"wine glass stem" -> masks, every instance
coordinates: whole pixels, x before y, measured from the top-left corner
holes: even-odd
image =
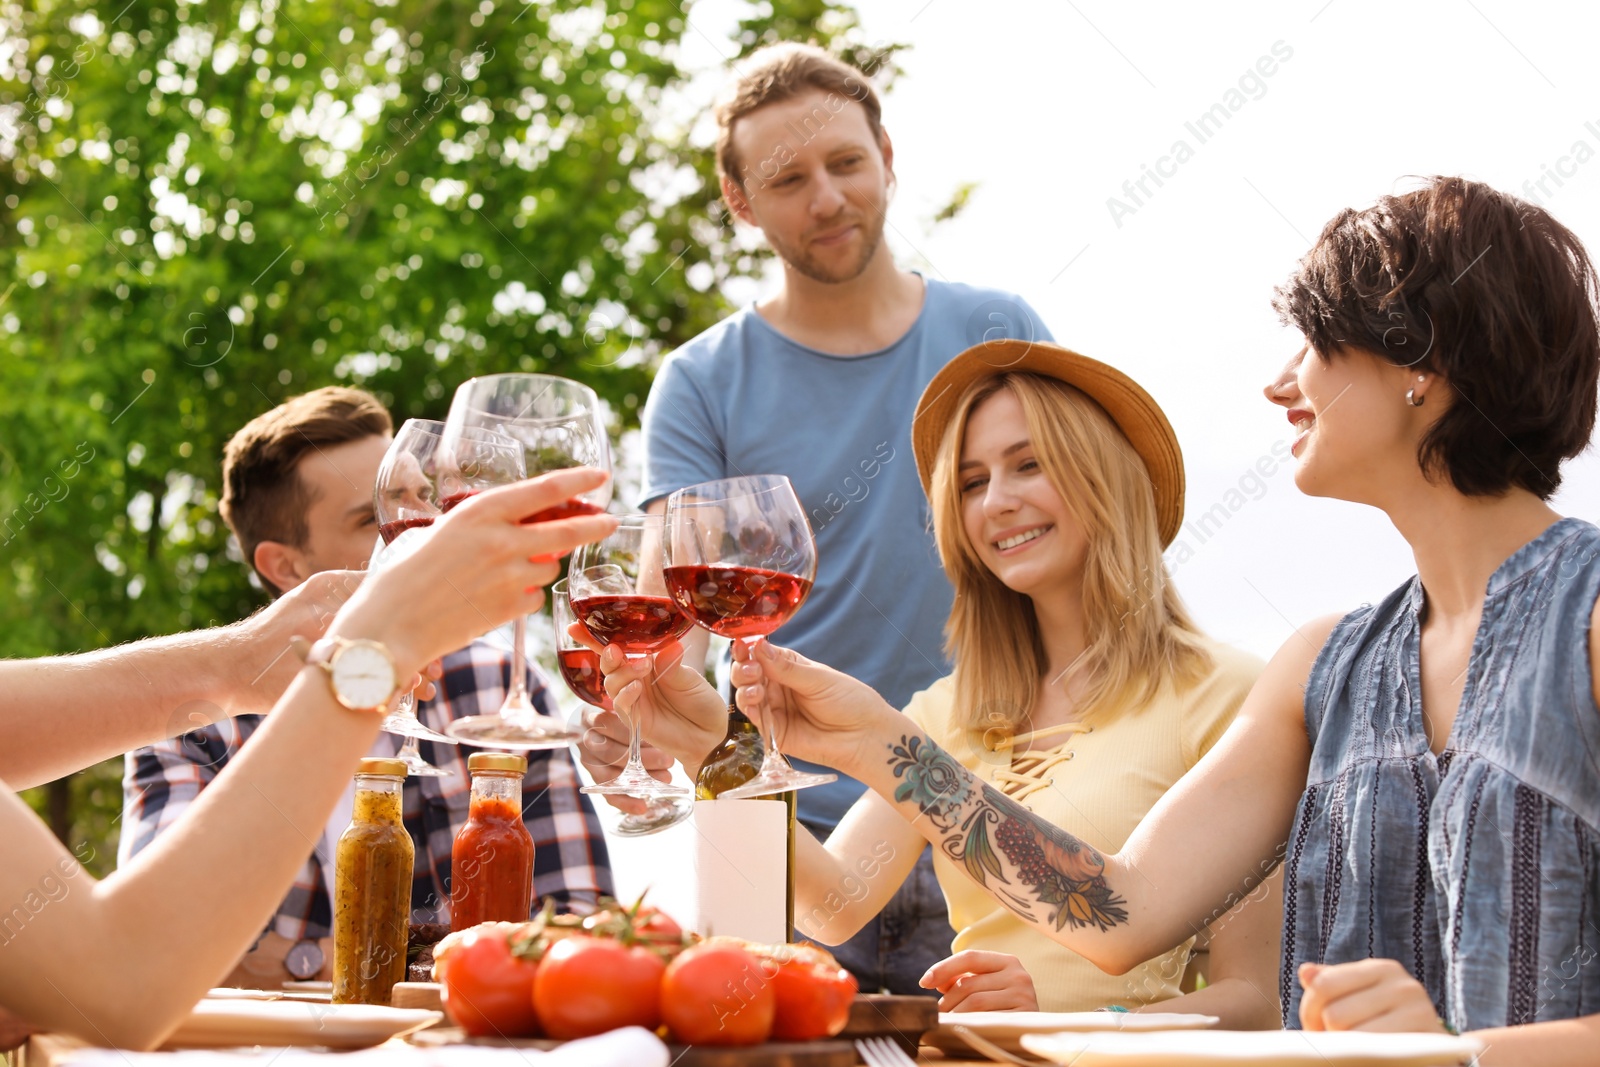
[[[512,651],[512,676],[508,695],[504,706],[509,709],[525,709],[532,706],[527,685],[526,644],[526,616],[518,614],[513,624]]]
[[[637,710],[633,709],[627,717],[629,729],[629,751],[626,770],[630,775],[647,774],[642,763],[642,730]],[[627,656],[629,664],[636,664],[642,657]]]
[[[769,713],[769,704],[763,686],[763,695],[756,710],[758,714],[758,726],[764,742],[764,758],[762,766],[762,772],[776,771],[787,766],[787,762],[779,750],[775,726]],[[756,647],[764,638],[758,637],[740,638],[745,644],[753,661]]]
[[[420,758],[419,739],[414,735],[406,735],[401,748],[398,754],[398,758],[408,761]]]

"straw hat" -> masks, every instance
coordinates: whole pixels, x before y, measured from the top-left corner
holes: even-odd
[[[976,345],[952,359],[930,382],[917,405],[912,434],[916,462],[925,492],[929,493],[936,454],[959,400],[971,383],[997,374],[1026,372],[1054,378],[1073,386],[1097,402],[1127,438],[1146,465],[1153,484],[1158,526],[1163,546],[1171,545],[1181,527],[1184,507],[1185,477],[1181,448],[1166,415],[1144,389],[1125,374],[1105,364],[1053,344],[1007,338]]]

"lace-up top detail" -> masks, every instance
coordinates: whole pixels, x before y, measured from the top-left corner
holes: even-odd
[[[1077,735],[1091,733],[1094,727],[1078,721],[999,739],[984,738],[985,747],[993,752],[1012,751],[1010,768],[1000,767],[994,773],[994,784],[1013,799],[1022,802],[1035,793],[1053,785],[1052,771],[1059,765],[1075,758],[1074,750],[1063,750]],[[1016,749],[1039,739],[1064,733],[1068,735],[1051,748],[1017,752]]]
[[[1144,707],[1094,720],[1093,728],[1076,722],[1014,735],[1002,723],[974,722],[971,708],[957,707],[952,679],[946,677],[917,695],[906,709],[906,716],[927,731],[932,740],[979,778],[1027,806],[1039,818],[1061,827],[1102,852],[1116,853],[1145,813],[1220,737],[1260,671],[1260,661],[1226,646],[1207,642],[1216,669],[1209,677],[1179,691],[1166,686]],[[964,867],[935,848],[934,866],[957,933],[950,951],[983,950],[1015,954],[1032,977],[1041,1011],[1087,1011],[1112,1002],[1132,1006],[1175,997],[1189,950],[1187,943],[1122,975],[1111,975],[1029,926],[967,875]]]

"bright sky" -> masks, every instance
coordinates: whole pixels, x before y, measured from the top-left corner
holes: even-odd
[[[1025,296],[1063,344],[1121,367],[1144,384],[1168,412],[1186,452],[1191,522],[1242,486],[1245,502],[1203,541],[1187,532],[1193,553],[1175,573],[1186,598],[1211,634],[1267,657],[1290,635],[1292,625],[1380,598],[1415,571],[1404,542],[1377,510],[1302,496],[1272,451],[1293,437],[1281,411],[1262,400],[1260,389],[1299,346],[1298,334],[1277,324],[1269,296],[1334,212],[1400,189],[1407,174],[1460,174],[1541,200],[1600,257],[1600,73],[1590,51],[1600,36],[1600,5],[1499,0],[1304,0],[1218,4],[1057,0],[858,0],[868,39],[911,44],[900,60],[906,72],[885,102],[885,123],[895,141],[899,184],[889,235],[899,261],[940,277],[1006,288]],[[738,0],[698,0],[685,41],[685,63],[717,82]],[[1181,139],[1194,153],[1117,225],[1106,203]],[[1600,519],[1600,462],[1588,455],[1569,466],[1557,510]],[[644,856],[678,844],[673,833],[612,846],[622,882],[635,887],[648,877]],[[1267,56],[1272,75],[1245,81],[1242,106],[1203,143],[1185,127],[1220,102]],[[964,181],[980,186],[961,216],[930,231],[930,218]],[[1274,476],[1251,481],[1263,456]]]

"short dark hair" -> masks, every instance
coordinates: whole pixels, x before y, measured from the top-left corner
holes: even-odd
[[[733,130],[737,120],[764,106],[793,99],[809,91],[820,91],[857,101],[864,109],[871,134],[882,144],[881,103],[870,76],[815,45],[787,42],[759,49],[740,62],[736,79],[727,87],[713,109],[718,132],[715,151],[718,172],[743,189],[745,182],[733,145]]]
[[[1414,191],[1382,198],[1365,210],[1344,209],[1329,224],[1272,301],[1282,320],[1298,328],[1321,359],[1343,346],[1364,350],[1395,364],[1438,373],[1448,382],[1456,399],[1419,444],[1418,461],[1430,477],[1443,473],[1463,495],[1500,495],[1517,486],[1546,499],[1560,486],[1560,463],[1585,449],[1594,426],[1600,370],[1600,293],[1593,264],[1578,238],[1543,209],[1483,184],[1456,177],[1434,176]]]
[[[392,433],[392,418],[378,399],[365,391],[344,387],[326,387],[294,397],[252,420],[232,436],[225,448],[222,471],[223,491],[220,506],[222,516],[236,537],[246,561],[254,568],[254,549],[265,540],[301,547],[309,535],[306,513],[314,500],[297,473],[301,459],[314,450]],[[268,589],[276,591],[272,583],[257,572]]]

